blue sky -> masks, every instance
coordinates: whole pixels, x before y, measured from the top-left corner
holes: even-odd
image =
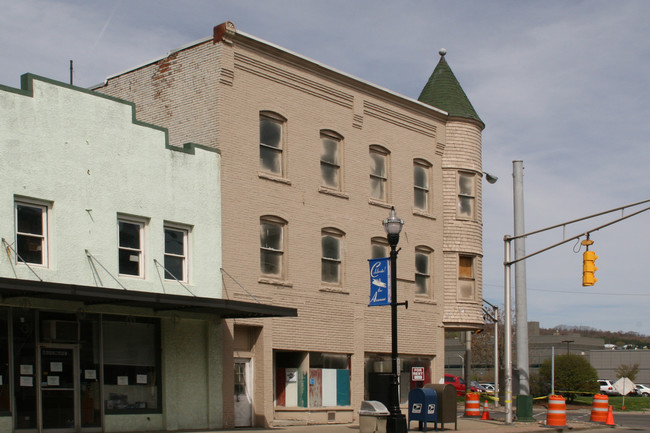
[[[483,137],[483,169],[500,177],[495,185],[484,184],[484,298],[496,305],[503,305],[503,236],[513,233],[512,160],[524,161],[525,225],[527,232],[650,198],[650,26],[650,1],[436,1],[340,1],[161,0],[113,1],[85,0],[0,0],[0,84],[18,87],[20,74],[29,72],[68,83],[70,59],[75,62],[74,84],[86,87],[102,82],[106,77],[163,55],[192,41],[211,36],[213,26],[229,20],[245,32],[405,96],[416,99],[438,61],[439,48],[447,48],[447,60],[486,126]],[[650,243],[650,211],[591,234],[598,257],[597,285],[587,288],[581,286],[582,256],[574,241],[527,260],[528,318],[548,328],[563,324],[650,334],[650,282],[644,270],[649,259],[643,255]],[[620,212],[607,217],[527,238],[526,252],[532,252],[620,217]]]

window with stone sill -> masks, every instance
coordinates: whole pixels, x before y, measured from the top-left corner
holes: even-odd
[[[421,246],[416,248],[415,253],[415,293],[418,295],[431,295],[432,278],[431,271],[432,267],[431,263],[432,257],[432,252],[429,248]]]
[[[431,177],[431,164],[421,159],[416,159],[413,164],[414,172],[414,208],[425,213],[430,213],[432,200],[431,199],[430,181]]]
[[[475,276],[474,265],[475,257],[468,255],[459,255],[458,280],[458,291],[459,299],[469,300],[474,299],[475,287]]]
[[[259,121],[260,137],[260,169],[264,172],[281,177],[285,177],[285,155],[284,132],[286,121],[283,117],[275,113],[265,111],[260,113]]]
[[[323,284],[341,285],[342,279],[342,245],[344,234],[341,230],[331,228],[322,229],[321,238],[321,249],[322,253],[321,266],[321,280]]]
[[[370,259],[389,257],[390,248],[386,238],[382,237],[373,237],[371,240],[371,246]]]
[[[286,259],[285,252],[285,234],[287,222],[280,218],[273,216],[264,216],[260,218],[260,271],[263,276],[275,278],[285,278]]]
[[[462,218],[473,219],[475,218],[475,180],[476,176],[471,173],[458,172],[458,211],[457,215]]]
[[[389,187],[388,183],[389,179],[389,152],[385,148],[376,145],[372,145],[369,150],[370,158],[370,197],[373,199],[384,202],[388,202],[389,198]]]
[[[342,173],[341,168],[342,164],[341,160],[342,156],[342,137],[334,132],[324,130],[320,132],[321,146],[321,152],[320,161],[321,177],[322,187],[336,191],[342,191]]]

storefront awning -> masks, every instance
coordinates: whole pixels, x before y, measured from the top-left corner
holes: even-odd
[[[217,315],[223,318],[297,317],[297,309],[291,308],[214,298],[210,298],[157,293],[68,284],[17,279],[0,277],[0,295],[4,301],[9,298],[21,297],[80,302],[87,306],[96,305],[113,305],[151,309],[155,312],[162,311],[177,311]]]

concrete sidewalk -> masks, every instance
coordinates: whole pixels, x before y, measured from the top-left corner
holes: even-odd
[[[518,433],[560,431],[566,430],[577,431],[581,430],[594,429],[607,426],[600,424],[588,422],[571,422],[565,427],[548,427],[538,422],[516,423],[506,426],[502,421],[488,421],[459,418],[458,426],[458,430],[454,430],[454,423],[446,423],[443,430],[440,424],[438,424],[438,431],[451,432],[499,432]],[[225,432],[245,432],[249,431],[262,432],[266,430],[273,432],[300,433],[359,433],[359,425],[349,424],[330,424],[324,425],[286,426],[269,429],[240,428],[233,430],[221,430]],[[417,431],[418,427],[416,422],[411,422],[411,431]],[[426,430],[433,433],[434,427],[433,423],[429,423]]]
[[[482,420],[478,418],[467,418],[461,415],[458,418],[458,429],[455,430],[455,423],[444,423],[444,430],[438,422],[438,431],[463,433],[468,432],[499,432],[516,433],[562,431],[576,431],[609,427],[603,424],[590,422],[588,414],[584,421],[569,421],[566,427],[550,426],[545,425],[546,417],[536,417],[537,421],[533,422],[516,422],[506,426],[503,420]],[[327,425],[294,425],[278,426],[270,429],[252,428],[240,428],[229,430],[219,430],[223,432],[247,432],[251,431],[260,432],[268,431],[273,432],[300,433],[360,433],[359,424],[329,424]],[[409,431],[418,432],[418,422],[412,421]],[[434,423],[428,423],[427,431],[434,432]]]

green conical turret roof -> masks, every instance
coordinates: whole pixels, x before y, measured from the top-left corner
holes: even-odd
[[[445,59],[446,50],[442,49],[440,52],[441,57],[439,62],[418,98],[419,101],[443,110],[449,113],[450,116],[470,119],[475,120],[484,125],[462,88]]]

